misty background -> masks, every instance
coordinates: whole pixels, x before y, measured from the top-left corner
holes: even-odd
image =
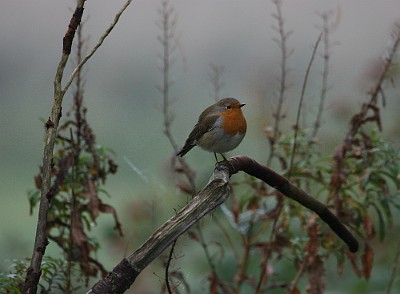
[[[115,29],[85,67],[85,94],[84,102],[88,109],[88,120],[96,135],[98,143],[114,150],[119,169],[117,174],[109,178],[105,188],[113,196],[104,202],[114,205],[121,217],[124,230],[132,224],[129,214],[129,202],[147,197],[158,200],[158,209],[167,211],[166,217],[172,216],[177,203],[184,203],[185,199],[175,199],[173,183],[169,183],[166,175],[168,160],[175,154],[162,131],[162,96],[156,88],[162,81],[160,54],[163,50],[156,37],[161,33],[156,24],[160,17],[157,11],[161,6],[161,1],[136,0],[126,11]],[[74,8],[74,1],[56,0],[22,1],[2,0],[0,12],[0,216],[0,269],[5,272],[9,259],[31,256],[37,220],[37,208],[30,217],[27,191],[34,188],[33,178],[41,164],[44,144],[44,126],[40,118],[47,120],[52,104],[54,75],[61,55],[62,40]],[[184,0],[170,0],[178,17],[176,36],[178,44],[171,76],[175,83],[171,90],[173,101],[171,109],[175,116],[172,128],[175,140],[182,145],[201,111],[214,102],[212,86],[209,80],[210,63],[224,66],[222,97],[235,97],[245,104],[244,113],[248,121],[248,133],[240,146],[227,155],[245,154],[264,163],[268,153],[268,143],[262,130],[272,122],[271,112],[274,105],[280,66],[280,50],[273,39],[279,37],[272,27],[277,25],[272,15],[277,10],[269,0],[238,1],[234,0],[206,1]],[[290,86],[285,106],[289,118],[285,122],[287,130],[293,124],[305,71],[322,24],[321,13],[330,12],[336,25],[330,35],[331,46],[328,96],[322,129],[319,134],[321,150],[329,154],[342,139],[350,117],[367,98],[366,94],[374,80],[376,65],[390,43],[390,36],[394,23],[400,21],[400,2],[396,0],[388,1],[360,0],[354,1],[288,0],[283,2],[285,29],[292,32],[288,40],[288,48],[294,50],[288,61]],[[89,37],[87,45],[90,50],[111,22],[124,1],[87,1],[84,13],[84,34]],[[387,107],[382,115],[385,138],[397,144],[399,140],[399,93],[396,89],[387,91]],[[306,94],[304,124],[310,124],[317,109],[313,103],[319,99],[323,61],[319,53],[312,70]],[[204,185],[211,174],[214,164],[214,156],[196,148],[187,155],[189,161],[198,171],[198,187]],[[73,104],[70,90],[63,102],[63,117]],[[101,221],[112,228],[113,222],[111,216],[103,215]],[[105,257],[111,265],[120,260],[122,255]],[[140,175],[132,170],[125,157],[140,170]],[[133,236],[128,235],[126,242],[131,244]]]

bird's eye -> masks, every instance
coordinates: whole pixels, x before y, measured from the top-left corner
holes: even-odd
[[[231,109],[231,105],[227,105],[226,108],[227,109]]]

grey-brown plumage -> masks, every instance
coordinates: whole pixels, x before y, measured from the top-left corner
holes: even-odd
[[[204,110],[200,115],[197,123],[189,135],[182,149],[176,154],[182,157],[194,147],[197,145],[207,151],[217,153],[223,153],[231,150],[237,147],[244,137],[246,130],[246,122],[242,113],[241,108],[245,104],[241,104],[236,98],[224,98]]]

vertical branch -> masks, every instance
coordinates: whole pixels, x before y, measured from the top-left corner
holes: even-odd
[[[329,63],[330,61],[330,44],[329,35],[330,31],[329,26],[329,16],[328,12],[322,14],[323,26],[322,31],[323,37],[324,51],[322,56],[324,61],[324,66],[322,76],[322,80],[320,100],[318,108],[317,116],[315,121],[312,136],[313,139],[317,134],[319,129],[320,129],[322,121],[322,115],[325,108],[325,104],[328,88]]]
[[[221,90],[224,85],[224,84],[221,78],[225,70],[223,65],[219,65],[219,66],[212,63],[209,65],[211,70],[209,74],[209,80],[211,83],[213,87],[213,91],[212,96],[216,102],[221,98],[220,94]]]
[[[70,128],[70,138],[72,146],[73,158],[73,162],[71,166],[71,181],[70,220],[69,239],[67,255],[67,279],[66,292],[71,294],[72,284],[72,270],[74,262],[74,229],[78,225],[75,223],[76,219],[73,215],[77,213],[77,198],[75,184],[77,180],[77,175],[79,172],[77,169],[81,151],[82,123],[81,109],[83,96],[82,77],[82,72],[80,69],[76,76],[75,83],[74,104],[76,127],[76,141],[74,138],[72,130]],[[78,28],[77,31],[76,62],[77,65],[81,63],[84,43],[82,35],[83,22]]]
[[[174,83],[170,76],[171,70],[174,63],[174,53],[178,44],[174,39],[176,31],[177,15],[173,7],[168,0],[163,0],[161,4],[161,9],[159,9],[160,21],[156,24],[161,31],[161,35],[158,35],[157,38],[162,47],[162,53],[159,57],[161,60],[162,65],[160,69],[163,78],[162,85],[157,85],[157,88],[162,95],[163,132],[174,150],[177,150],[177,145],[171,131],[171,126],[174,119],[174,115],[170,110],[171,103],[170,90]],[[195,191],[194,174],[186,163],[182,158],[178,157],[182,170],[189,182],[189,189],[194,195]],[[177,239],[175,239],[170,249],[170,252],[164,270],[165,283],[168,293],[173,293],[171,287],[169,280],[169,274],[170,266]]]
[[[254,213],[249,223],[249,227],[247,232],[245,236],[242,235],[243,251],[243,255],[238,266],[239,266],[239,272],[236,277],[237,282],[235,292],[236,294],[240,294],[241,292],[241,288],[243,284],[243,282],[247,279],[246,272],[248,265],[249,260],[252,247],[252,237],[253,227],[255,223],[255,216]]]
[[[303,82],[299,103],[297,110],[295,128],[294,137],[294,141],[292,149],[290,163],[289,167],[288,176],[289,180],[291,178],[292,168],[294,163],[294,159],[296,152],[297,143],[297,139],[301,114],[305,92],[307,86],[309,74],[311,69],[311,67],[315,58],[316,52],[322,37],[322,33],[320,33],[319,37],[314,45],[310,60],[306,70]]]
[[[159,69],[163,76],[163,80],[162,85],[155,86],[162,95],[163,131],[174,150],[177,150],[177,145],[171,131],[171,125],[175,116],[170,110],[171,103],[170,92],[171,87],[174,83],[170,77],[171,69],[174,62],[174,53],[177,47],[177,43],[173,41],[175,36],[177,20],[177,15],[169,0],[163,0],[161,4],[161,9],[159,9],[160,21],[156,23],[162,34],[157,36],[157,38],[163,49],[162,53],[159,57],[161,60],[162,65]],[[194,173],[183,158],[177,157],[182,171],[186,177],[189,183],[188,189],[191,190],[191,194],[195,193]]]
[[[394,259],[392,266],[391,274],[389,282],[386,288],[386,294],[390,294],[394,283],[396,279],[396,276],[398,279],[398,275],[397,272],[399,267],[400,259],[400,243],[399,241],[398,245]]]
[[[288,57],[291,55],[292,51],[288,51],[287,45],[287,41],[292,31],[286,32],[284,28],[284,21],[282,11],[282,0],[272,0],[272,2],[276,7],[276,14],[273,15],[279,25],[277,27],[273,27],[278,33],[280,39],[273,39],[277,44],[281,51],[280,77],[278,78],[279,84],[279,89],[277,106],[276,110],[272,114],[274,119],[273,132],[268,138],[270,143],[271,149],[267,162],[267,165],[270,165],[275,154],[275,144],[280,136],[280,128],[281,120],[286,116],[283,112],[283,104],[285,100],[286,91],[288,87],[287,78],[288,69],[287,64]]]
[[[69,238],[68,242],[67,259],[67,276],[65,289],[66,293],[71,293],[72,285],[71,281],[72,281],[73,258],[73,245],[74,247],[73,238],[73,232],[72,228],[75,226],[74,221],[75,218],[73,217],[76,209],[76,196],[75,192],[76,170],[77,157],[76,150],[73,150],[73,162],[71,166],[71,194],[70,223]],[[71,129],[70,134],[70,138],[73,146],[76,146]]]
[[[177,145],[171,133],[171,125],[175,116],[169,110],[171,104],[170,97],[170,88],[174,83],[170,77],[171,68],[174,62],[173,55],[176,48],[176,43],[171,43],[174,37],[176,26],[177,16],[173,8],[170,4],[168,0],[164,0],[161,5],[163,7],[159,10],[160,18],[161,18],[160,23],[156,23],[163,33],[157,37],[163,49],[163,53],[160,57],[162,64],[160,70],[163,76],[163,82],[161,86],[157,86],[157,88],[161,93],[163,97],[163,102],[162,106],[164,130],[163,131],[173,148],[177,150]]]

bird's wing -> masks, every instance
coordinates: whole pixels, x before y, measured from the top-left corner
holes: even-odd
[[[219,117],[218,115],[212,115],[205,117],[202,119],[204,123],[201,124],[197,123],[189,135],[188,139],[187,139],[183,148],[176,155],[183,156],[188,152],[195,146],[196,146],[198,140],[206,133],[210,131],[214,128],[215,123]]]

